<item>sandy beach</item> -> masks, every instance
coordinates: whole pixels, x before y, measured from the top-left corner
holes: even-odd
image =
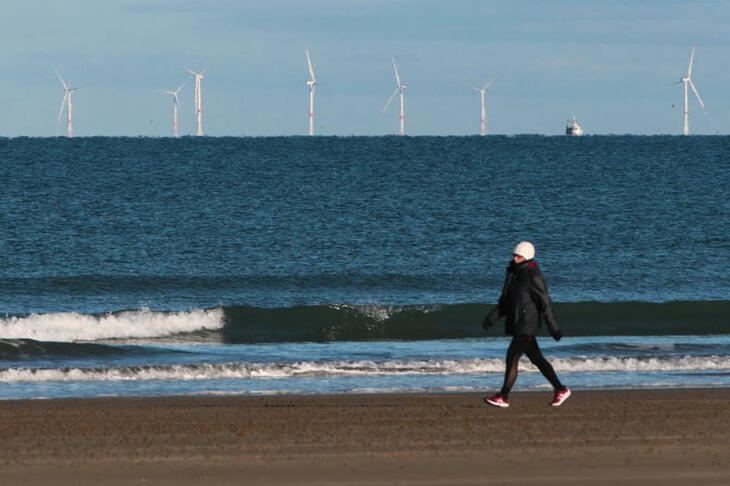
[[[562,408],[548,407],[549,393],[513,393],[510,409],[488,408],[477,394],[434,394],[243,397],[175,397],[0,401],[0,432],[4,440],[0,452],[0,484],[95,484],[155,484],[168,485],[217,484],[730,484],[730,389],[577,392]]]

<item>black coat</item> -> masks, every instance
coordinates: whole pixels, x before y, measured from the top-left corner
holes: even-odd
[[[501,317],[505,317],[505,332],[510,335],[536,335],[540,329],[541,317],[545,320],[551,335],[556,339],[560,339],[561,333],[554,315],[546,283],[538,264],[533,259],[518,264],[511,262],[508,266],[502,292],[497,305],[484,319],[485,328],[492,325]]]

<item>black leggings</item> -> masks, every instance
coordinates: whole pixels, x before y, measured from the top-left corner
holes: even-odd
[[[506,354],[506,368],[504,382],[501,393],[504,398],[507,398],[517,378],[519,360],[524,353],[529,359],[540,371],[556,390],[560,390],[565,388],[559,380],[551,364],[545,359],[540,350],[535,336],[525,335],[515,335],[512,340]]]

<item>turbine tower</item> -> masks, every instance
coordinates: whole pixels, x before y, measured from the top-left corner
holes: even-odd
[[[481,116],[480,135],[483,136],[487,134],[486,122],[486,118],[485,99],[486,92],[494,80],[493,78],[481,88],[472,88],[476,91],[480,93],[481,105]]]
[[[689,135],[688,110],[688,84],[694,93],[699,104],[705,113],[706,114],[707,112],[703,102],[691,79],[691,75],[693,64],[693,59],[695,50],[695,46],[693,44],[688,68],[687,75],[682,77],[680,81],[675,84],[684,83],[684,116],[683,135]]]
[[[72,93],[78,89],[77,87],[71,87],[66,83],[57,70],[55,70],[56,75],[62,84],[65,91],[58,117],[57,122],[60,122],[65,107],[67,110],[67,137],[73,137],[72,120],[72,113],[73,109],[72,100]]]
[[[203,136],[202,123],[202,100],[201,81],[204,76],[204,73],[207,71],[208,67],[199,72],[196,72],[186,67],[185,70],[195,77],[195,109],[197,121],[197,136]]]
[[[397,94],[399,94],[400,108],[400,132],[399,132],[401,136],[405,135],[404,124],[404,92],[406,85],[402,84],[399,75],[396,63],[394,58],[392,58],[392,62],[395,74],[396,82],[396,86],[395,90],[386,103],[384,107],[381,112],[381,116],[385,112],[392,101]]]
[[[173,133],[174,137],[179,137],[178,124],[178,120],[179,98],[179,93],[183,87],[184,83],[179,86],[177,90],[164,90],[163,92],[172,96],[173,96]]]
[[[314,99],[315,89],[317,84],[313,68],[310,57],[309,47],[307,46],[305,51],[306,53],[307,62],[310,75],[310,79],[306,83],[309,88],[309,111],[308,115],[309,121],[309,135],[314,136],[313,112],[314,108]]]

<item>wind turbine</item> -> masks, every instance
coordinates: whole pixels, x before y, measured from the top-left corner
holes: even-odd
[[[66,83],[57,70],[55,70],[56,75],[62,84],[65,91],[58,117],[57,122],[60,122],[65,107],[67,110],[67,137],[73,137],[72,120],[72,113],[73,109],[72,100],[72,93],[80,88],[77,87],[71,87]]]
[[[693,83],[691,76],[695,47],[693,44],[688,68],[687,75],[682,77],[680,81],[675,84],[684,83],[684,118],[683,135],[689,135],[688,110],[688,85],[690,86],[696,97],[699,104],[705,113],[706,115],[707,111],[701,98]]]
[[[175,137],[179,137],[178,125],[179,93],[183,87],[184,83],[179,86],[177,90],[165,90],[162,92],[173,96],[173,134]]]
[[[195,108],[197,120],[197,136],[203,136],[202,125],[202,100],[201,81],[204,76],[204,73],[207,71],[208,67],[199,72],[196,72],[186,67],[185,70],[195,77]]]
[[[481,88],[472,88],[476,91],[480,93],[481,105],[481,116],[480,135],[484,136],[487,134],[486,123],[485,97],[486,92],[494,80],[494,77]]]
[[[309,47],[307,46],[305,51],[307,60],[308,67],[311,79],[306,82],[306,83],[309,88],[309,111],[308,115],[309,119],[309,135],[314,136],[313,114],[315,89],[317,84],[313,68],[310,57]]]
[[[401,136],[405,135],[404,124],[404,92],[406,85],[402,84],[399,75],[396,63],[394,58],[392,58],[392,62],[395,74],[396,82],[396,86],[395,90],[386,103],[384,107],[381,112],[381,116],[385,112],[394,98],[396,94],[399,94],[400,108],[400,134]]]

